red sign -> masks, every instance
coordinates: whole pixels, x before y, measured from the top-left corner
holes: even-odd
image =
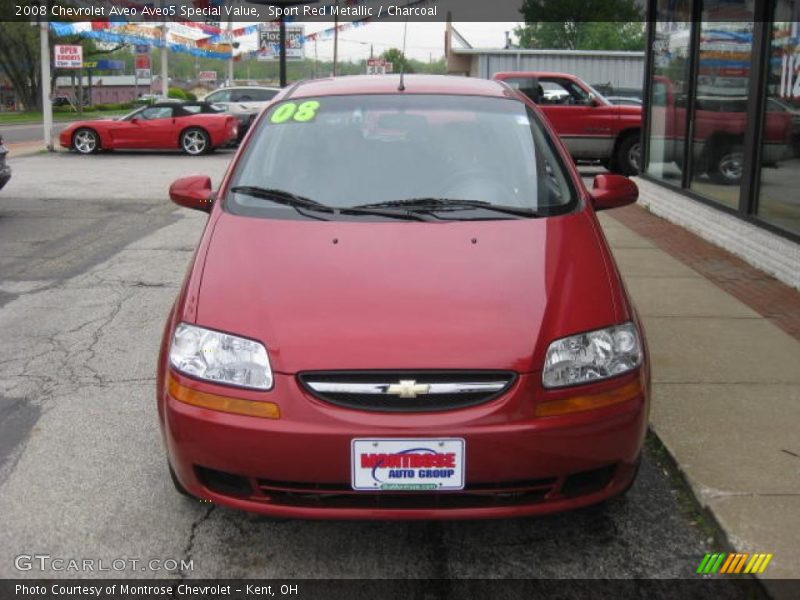
[[[138,53],[135,57],[135,69],[151,69],[151,61],[149,55],[138,55]]]
[[[217,71],[200,71],[198,75],[198,79],[202,81],[217,81]]]
[[[82,46],[78,45],[54,45],[54,67],[66,69],[81,69],[83,65]]]

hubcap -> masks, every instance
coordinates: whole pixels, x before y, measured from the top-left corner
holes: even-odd
[[[191,131],[184,134],[183,141],[183,146],[187,153],[194,154],[200,154],[205,150],[206,142],[204,134],[198,131]]]
[[[736,181],[741,178],[743,169],[743,157],[742,153],[736,152],[725,154],[720,160],[718,170],[727,180]]]
[[[641,143],[637,143],[631,146],[628,153],[628,161],[631,166],[634,167],[637,172],[640,170],[641,150]]]
[[[96,147],[96,139],[93,133],[87,131],[83,131],[78,133],[75,137],[74,145],[77,150],[82,153],[91,153]]]

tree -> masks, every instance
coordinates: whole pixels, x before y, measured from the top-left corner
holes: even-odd
[[[0,22],[0,68],[7,76],[20,99],[27,109],[37,107],[41,108],[41,83],[39,53],[38,49],[39,29],[26,22]]]
[[[643,15],[634,0],[524,0],[521,10],[526,22],[524,26],[515,29],[521,46],[527,48],[598,50],[643,50],[645,44]]]
[[[402,70],[406,73],[413,73],[414,69],[411,63],[404,55],[400,49],[394,48],[390,48],[383,52],[381,56],[384,59],[392,63],[394,73],[398,73]]]
[[[39,44],[39,28],[27,22],[0,22],[0,69],[6,74],[17,94],[27,110],[42,108],[41,87],[41,68]],[[108,45],[100,49],[92,39],[81,40],[78,36],[68,36],[56,39],[50,34],[50,48],[56,43],[82,45],[84,60],[90,60],[95,57],[113,53],[120,49],[122,45],[112,46]],[[51,69],[51,79],[49,83],[51,90],[58,74],[56,69]]]

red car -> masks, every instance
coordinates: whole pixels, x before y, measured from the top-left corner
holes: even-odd
[[[579,78],[570,74],[546,72],[501,72],[494,75],[494,79],[504,81],[526,95],[536,103],[545,114],[575,160],[599,160],[607,169],[626,175],[638,174],[641,161],[641,132],[642,106],[614,105]]]
[[[132,149],[180,149],[191,155],[200,155],[236,140],[238,132],[238,120],[233,116],[222,114],[208,104],[196,102],[192,103],[166,102],[143,107],[117,119],[107,119],[73,122],[60,133],[60,145],[83,154],[92,154],[99,150]]]
[[[207,176],[178,179],[169,190],[173,202],[210,213],[199,247],[166,323],[158,361],[157,407],[173,481],[179,492],[235,508],[281,517],[348,519],[448,519],[512,517],[561,511],[600,502],[625,491],[635,479],[648,419],[649,371],[644,335],[594,212],[635,202],[637,186],[620,175],[598,175],[588,193],[564,148],[536,107],[500,82],[456,77],[405,75],[312,80],[287,88],[261,113],[215,193]]]

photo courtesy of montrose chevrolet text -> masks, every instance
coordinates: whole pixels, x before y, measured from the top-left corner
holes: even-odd
[[[280,517],[339,519],[448,519],[512,517],[556,512],[597,503],[626,491],[635,479],[647,425],[650,380],[647,349],[641,325],[594,213],[636,202],[637,186],[622,175],[600,174],[587,192],[566,150],[534,103],[502,82],[442,76],[392,75],[307,81],[284,89],[257,118],[216,191],[206,175],[178,179],[169,190],[174,203],[210,213],[199,247],[166,323],[158,364],[157,404],[171,476],[179,492],[234,508]]]

